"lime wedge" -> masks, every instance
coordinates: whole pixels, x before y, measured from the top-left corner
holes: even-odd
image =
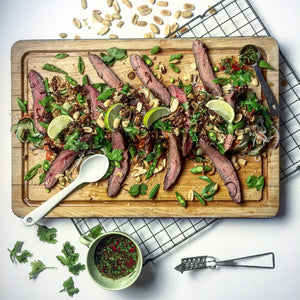
[[[171,113],[169,109],[165,107],[155,107],[157,108],[153,108],[146,113],[143,119],[143,123],[147,128],[153,124],[156,121],[161,118],[170,114]]]
[[[125,107],[124,106],[122,103],[117,103],[111,106],[110,106],[105,115],[104,122],[105,125],[108,130],[113,131],[114,131],[114,129],[113,125],[114,121],[119,115],[120,110]]]
[[[232,123],[235,117],[235,113],[234,109],[230,104],[223,100],[210,100],[205,106],[214,111],[226,120],[227,122]]]
[[[73,121],[73,120],[70,116],[66,115],[60,115],[52,120],[49,125],[47,131],[48,136],[52,139],[55,139],[59,133],[67,127],[69,123]]]

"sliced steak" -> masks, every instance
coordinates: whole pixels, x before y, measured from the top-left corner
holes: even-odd
[[[220,86],[212,81],[212,80],[216,78],[208,55],[204,46],[199,40],[197,40],[193,42],[193,51],[198,71],[203,84],[206,91],[214,96],[221,96],[222,94],[222,90]]]
[[[120,168],[115,167],[112,174],[109,176],[108,183],[108,189],[107,193],[109,197],[113,197],[117,196],[117,195],[121,189],[123,183],[129,170],[129,159],[128,150],[126,150],[126,148],[124,138],[121,132],[120,131],[116,131],[112,133],[112,145],[113,149],[122,149],[123,151],[123,159],[120,163]]]
[[[202,149],[210,158],[225,184],[228,190],[229,194],[233,201],[240,204],[242,200],[242,196],[240,182],[235,169],[230,161],[227,157],[223,155],[217,150],[206,142],[200,138],[199,144]]]
[[[55,177],[59,174],[63,174],[71,165],[72,164],[79,153],[79,152],[72,150],[64,150],[60,152],[60,153],[51,165],[51,166],[45,177],[44,184],[45,188],[48,189],[52,188],[57,182],[58,180],[59,179]]]
[[[182,169],[183,163],[177,139],[173,134],[168,132],[169,133],[165,133],[168,135],[169,143],[169,153],[168,166],[166,174],[164,180],[164,190],[168,190],[169,189],[174,185],[178,178],[180,174]]]
[[[52,163],[50,168],[47,172],[45,177],[44,184],[45,188],[48,189],[52,188],[57,182],[58,180],[59,179],[55,177],[59,174],[62,174],[69,168],[76,158],[81,152],[78,152],[74,150],[70,150],[66,149],[67,150],[62,150],[56,158]],[[81,141],[89,142],[92,138],[92,134],[87,134],[83,136],[82,135]]]
[[[123,84],[116,74],[101,60],[101,58],[94,54],[88,53],[88,56],[91,63],[95,69],[99,77],[107,84],[112,88],[117,88],[115,89],[119,92],[122,90]]]
[[[190,135],[189,134],[189,127],[188,124],[185,128],[183,135],[182,144],[182,154],[184,157],[188,156],[191,151],[193,147],[193,143]]]
[[[188,101],[187,96],[183,90],[178,87],[174,85],[169,85],[167,89],[171,96],[176,98],[178,99],[180,103],[184,103]]]
[[[132,55],[131,54],[130,59],[131,64],[137,75],[142,82],[155,96],[156,97],[160,99],[165,106],[169,106],[170,104],[171,97],[168,91],[157,79],[153,74],[149,67],[148,67],[140,56],[136,55]]]
[[[95,88],[89,85],[84,85],[82,88],[82,92],[85,94],[87,102],[91,111],[92,119],[95,120],[99,117],[100,112],[98,108],[99,107],[105,110],[107,110],[106,109],[103,102],[98,100],[97,99],[100,94]]]
[[[43,122],[48,123],[46,118],[45,117],[46,112],[45,111],[45,107],[40,104],[39,101],[43,100],[46,96],[46,92],[44,83],[43,79],[40,74],[33,70],[31,70],[28,75],[30,85],[32,92],[33,101],[34,121],[35,126],[38,131],[43,134],[46,134],[46,129],[41,125],[37,122]]]

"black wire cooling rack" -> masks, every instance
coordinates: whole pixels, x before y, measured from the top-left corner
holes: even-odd
[[[144,259],[144,264],[161,256],[183,242],[217,221],[219,219],[200,218],[94,218],[71,219],[80,234],[87,234],[95,227],[99,225],[102,227],[104,232],[111,231],[120,231],[125,232],[132,236],[137,242],[141,248]],[[270,36],[269,32],[248,0],[222,0],[202,14],[196,17],[178,29],[175,33],[171,33],[170,36],[174,35],[178,38],[199,37],[259,36]],[[281,138],[280,145],[280,179],[283,179],[294,173],[300,169],[300,80],[280,51],[280,59],[279,63],[280,67],[280,134]]]

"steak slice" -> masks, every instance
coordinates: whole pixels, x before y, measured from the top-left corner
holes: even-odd
[[[130,59],[131,64],[137,75],[142,82],[155,96],[156,97],[160,99],[165,106],[169,106],[170,104],[171,97],[167,89],[159,82],[150,69],[139,55],[132,55],[131,54]]]
[[[100,114],[100,112],[98,108],[99,107],[105,110],[106,110],[106,107],[105,107],[103,102],[98,100],[97,99],[100,94],[95,88],[89,85],[84,85],[82,88],[82,90],[86,97],[87,102],[90,108],[92,117],[93,120],[97,120]]]
[[[62,174],[69,168],[76,158],[81,152],[80,152],[73,150],[65,149],[67,150],[62,150],[56,158],[52,163],[50,169],[47,171],[44,182],[44,185],[46,189],[50,189],[51,188],[57,183],[58,179],[56,176],[59,174]],[[81,141],[89,142],[92,138],[92,136],[93,135],[87,134],[81,137]]]
[[[112,88],[116,88],[116,91],[120,92],[122,90],[123,84],[116,74],[101,60],[101,58],[94,54],[88,53],[88,56],[90,61],[97,73],[100,78],[107,84]]]
[[[242,196],[240,182],[235,169],[230,161],[227,157],[223,155],[217,150],[206,142],[200,138],[199,144],[203,151],[208,155],[225,184],[228,190],[230,196],[234,202],[238,203],[242,203]]]
[[[204,46],[199,40],[197,40],[193,42],[193,51],[198,71],[203,84],[206,91],[214,96],[222,96],[222,91],[221,86],[211,81],[216,78],[208,55]]]
[[[168,166],[166,174],[164,180],[164,190],[168,190],[169,189],[174,185],[178,178],[181,172],[183,164],[182,158],[179,148],[180,150],[177,139],[172,133],[166,132],[168,136],[169,140],[169,153]]]
[[[184,103],[188,101],[187,96],[183,90],[178,87],[174,85],[169,85],[167,89],[171,96],[176,98],[178,99],[180,103]]]
[[[31,70],[28,75],[30,85],[32,92],[33,101],[34,121],[35,126],[37,130],[41,133],[45,135],[47,132],[45,128],[37,122],[41,122],[48,123],[47,119],[45,117],[46,112],[45,111],[45,107],[40,104],[39,101],[43,100],[46,96],[46,91],[43,79],[40,74],[33,70]]]
[[[117,195],[121,189],[123,183],[129,170],[129,158],[128,151],[126,148],[124,138],[121,132],[120,131],[116,131],[112,133],[112,145],[113,149],[122,149],[123,151],[123,159],[120,163],[120,168],[115,167],[112,173],[109,177],[108,182],[108,188],[107,193],[109,197],[113,197],[117,196]]]

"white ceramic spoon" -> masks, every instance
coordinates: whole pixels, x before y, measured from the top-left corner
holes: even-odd
[[[88,158],[82,163],[78,177],[69,185],[37,208],[25,216],[23,220],[24,225],[28,226],[32,226],[42,218],[78,186],[84,183],[91,182],[95,182],[101,179],[106,173],[108,169],[109,165],[109,161],[107,157],[100,154],[96,154]]]

